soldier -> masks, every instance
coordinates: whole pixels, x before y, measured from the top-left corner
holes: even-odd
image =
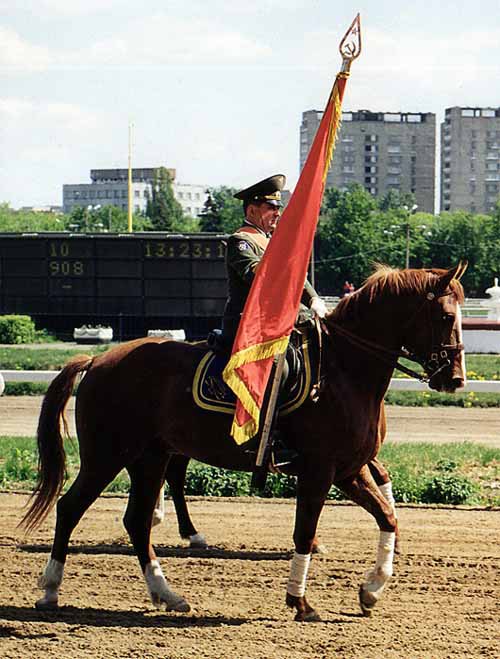
[[[228,281],[228,296],[223,317],[223,335],[225,344],[232,345],[237,331],[243,309],[252,283],[255,272],[278,222],[282,206],[281,193],[286,181],[285,175],[279,174],[265,179],[235,194],[235,198],[243,200],[243,207],[245,218],[242,226],[228,238],[226,257],[226,265]],[[318,317],[323,318],[327,311],[326,306],[310,283],[306,281],[301,302],[311,309]]]
[[[232,346],[256,270],[279,220],[282,205],[281,193],[286,181],[285,175],[278,174],[265,179],[235,194],[236,199],[242,199],[245,218],[241,227],[228,238],[226,256],[226,266],[228,281],[228,297],[225,307],[222,325],[223,342],[227,347]],[[310,283],[306,280],[301,302],[320,318],[324,318],[327,310],[325,304]],[[287,449],[275,431],[271,441],[274,446],[272,463],[276,467],[289,465],[297,454]],[[289,374],[288,358],[283,369],[281,388],[282,390]],[[288,351],[293,351],[290,345]]]

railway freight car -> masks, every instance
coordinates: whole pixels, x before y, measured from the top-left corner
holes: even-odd
[[[45,328],[63,338],[72,338],[74,328],[84,325],[108,325],[112,327],[115,339],[122,340],[146,335],[149,329],[184,329],[188,339],[204,338],[210,329],[219,326],[227,292],[224,262],[224,235],[210,234],[178,234],[145,232],[125,234],[98,233],[94,234],[50,233],[16,234],[0,234],[0,314],[28,314],[35,320],[37,327]]]

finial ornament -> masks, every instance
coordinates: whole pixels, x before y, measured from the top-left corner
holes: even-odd
[[[343,60],[342,71],[348,71],[353,60],[359,56],[361,52],[361,35],[360,14],[358,13],[345,34],[339,46],[339,50]]]

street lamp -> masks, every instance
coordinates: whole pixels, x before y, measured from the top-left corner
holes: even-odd
[[[409,221],[410,215],[414,214],[418,208],[418,204],[413,204],[411,209],[406,205],[403,206],[403,208],[406,212],[406,223],[405,227],[406,235],[405,265],[406,270],[409,268],[410,246],[410,223]]]

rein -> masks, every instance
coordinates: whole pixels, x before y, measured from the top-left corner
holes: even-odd
[[[398,350],[393,350],[368,339],[359,336],[330,320],[330,328],[321,320],[321,328],[328,336],[332,330],[347,340],[353,345],[392,367],[424,383],[428,382],[451,363],[447,352],[464,350],[463,343],[451,344],[440,344],[436,346],[434,342],[434,329],[431,321],[432,334],[430,355],[428,359],[421,357],[405,348]],[[405,326],[409,326],[426,305],[430,317],[430,311],[427,302],[431,302],[436,298],[442,297],[449,294],[445,292],[439,295],[430,292]],[[405,358],[420,365],[424,369],[425,373],[420,373],[400,363],[399,358]],[[315,388],[313,400],[317,399],[319,387]]]

